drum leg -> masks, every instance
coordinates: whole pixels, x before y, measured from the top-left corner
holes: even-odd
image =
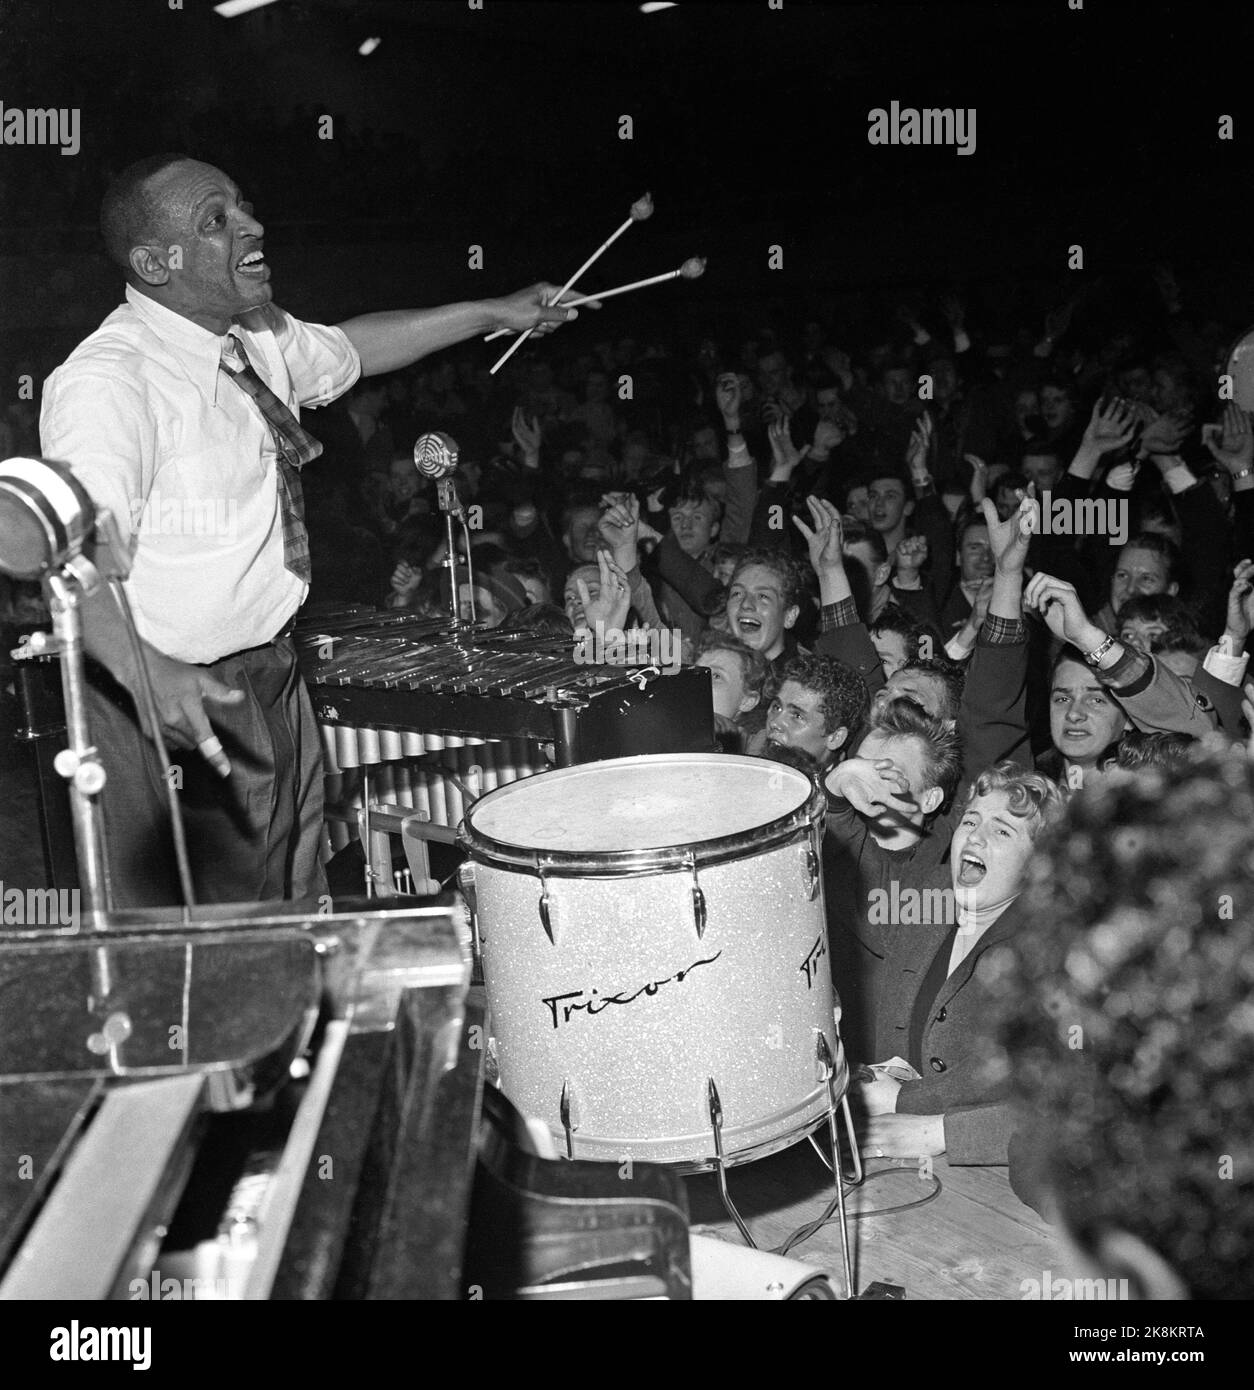
[[[854,1287],[845,1204],[845,1184],[837,1124],[836,1066],[825,1034],[819,1031],[817,1039],[818,1058],[825,1074],[828,1097],[827,1119],[832,1150],[832,1172],[836,1188],[838,1207],[838,1220],[846,1298],[853,1299]],[[857,1174],[856,1182],[862,1181],[861,1164],[847,1100],[847,1090],[840,1096],[839,1105],[843,1110]]]
[[[746,1244],[756,1250],[756,1243],[740,1215],[731,1198],[727,1184],[722,1138],[723,1117],[720,1098],[713,1078],[707,1078],[709,1111],[715,1151],[716,1175],[720,1197],[725,1209],[734,1221]]]

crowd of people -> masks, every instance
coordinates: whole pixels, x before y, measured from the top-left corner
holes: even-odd
[[[464,357],[408,379],[364,383],[348,403],[359,473],[319,478],[313,504],[314,553],[337,600],[365,578],[364,554],[386,602],[435,615],[447,610],[447,566],[434,499],[408,457],[414,434],[438,426],[463,440],[462,489],[472,517],[478,615],[493,624],[579,636],[634,627],[671,629],[688,659],[710,669],[718,735],[725,750],[779,758],[823,777],[829,796],[825,878],[843,1041],[858,1071],[864,1153],[898,1159],[945,1154],[951,1163],[1007,1163],[1017,1141],[1014,1086],[988,1028],[1001,1015],[1012,1052],[1028,1046],[1024,1011],[1006,1009],[1006,949],[1040,922],[1042,889],[1024,897],[1031,867],[1070,825],[1096,836],[1097,804],[1156,805],[1155,789],[1244,757],[1254,691],[1243,686],[1254,603],[1254,431],[1223,377],[1226,341],[1191,330],[1169,274],[1158,329],[1072,351],[1066,309],[1050,316],[1044,337],[997,344],[968,333],[959,301],[941,304],[942,337],[904,313],[897,334],[859,349],[822,322],[805,323],[796,339],[767,333],[740,346],[702,340],[690,355],[625,340],[580,357],[532,355],[500,386]],[[1124,1127],[1120,1143],[1146,1144],[1155,1109],[1131,1105],[1116,1046],[1140,1046],[1112,1025],[1103,1035],[1113,1048],[1077,1078],[1074,1056],[1058,1060],[1074,1085],[1100,1090]],[[1044,1186],[1038,1145],[1016,1171],[1016,1187],[1039,1206],[1084,1188],[1079,1138],[1068,1134],[1067,1172]],[[1101,988],[1060,974],[1056,949],[1049,1018],[1070,1017],[1057,1000],[1070,987],[1079,1020]],[[1250,1028],[1201,1001],[1230,1058],[1251,1051]],[[1060,1106],[1041,1029],[1030,1037],[1034,1087]],[[1226,1211],[1192,1152],[1171,1171],[1209,1189],[1194,1200]],[[1234,932],[1207,904],[1176,930]],[[1112,827],[1116,853],[1139,834],[1132,817]],[[1147,983],[1169,993],[1172,974],[1143,963]],[[1145,1028],[1162,1006],[1138,996]],[[353,526],[361,546],[333,539]]]

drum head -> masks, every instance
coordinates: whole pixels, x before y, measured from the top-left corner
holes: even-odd
[[[637,855],[650,850],[685,852],[757,842],[779,833],[794,833],[822,803],[822,793],[804,772],[766,759],[713,754],[667,754],[608,760],[552,771],[499,789],[478,801],[466,816],[466,838],[472,850],[490,859],[532,863],[536,854],[558,861],[571,857]]]

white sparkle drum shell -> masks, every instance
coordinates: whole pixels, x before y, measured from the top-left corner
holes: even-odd
[[[693,1171],[714,1165],[708,1081],[718,1087],[725,1161],[744,1162],[792,1144],[825,1120],[830,1100],[823,1055],[836,1059],[838,1096],[848,1081],[835,1029],[819,856],[826,799],[809,776],[779,763],[721,755],[674,754],[608,760],[549,772],[486,795],[467,814],[462,840],[475,860],[475,896],[486,989],[502,1090],[525,1113],[545,1120],[560,1147],[577,1158],[672,1163]]]

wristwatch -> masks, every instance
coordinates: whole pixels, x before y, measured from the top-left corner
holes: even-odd
[[[1103,642],[1094,650],[1086,655],[1085,660],[1090,667],[1097,667],[1099,663],[1110,651],[1116,643],[1117,639],[1113,636],[1107,636]]]

